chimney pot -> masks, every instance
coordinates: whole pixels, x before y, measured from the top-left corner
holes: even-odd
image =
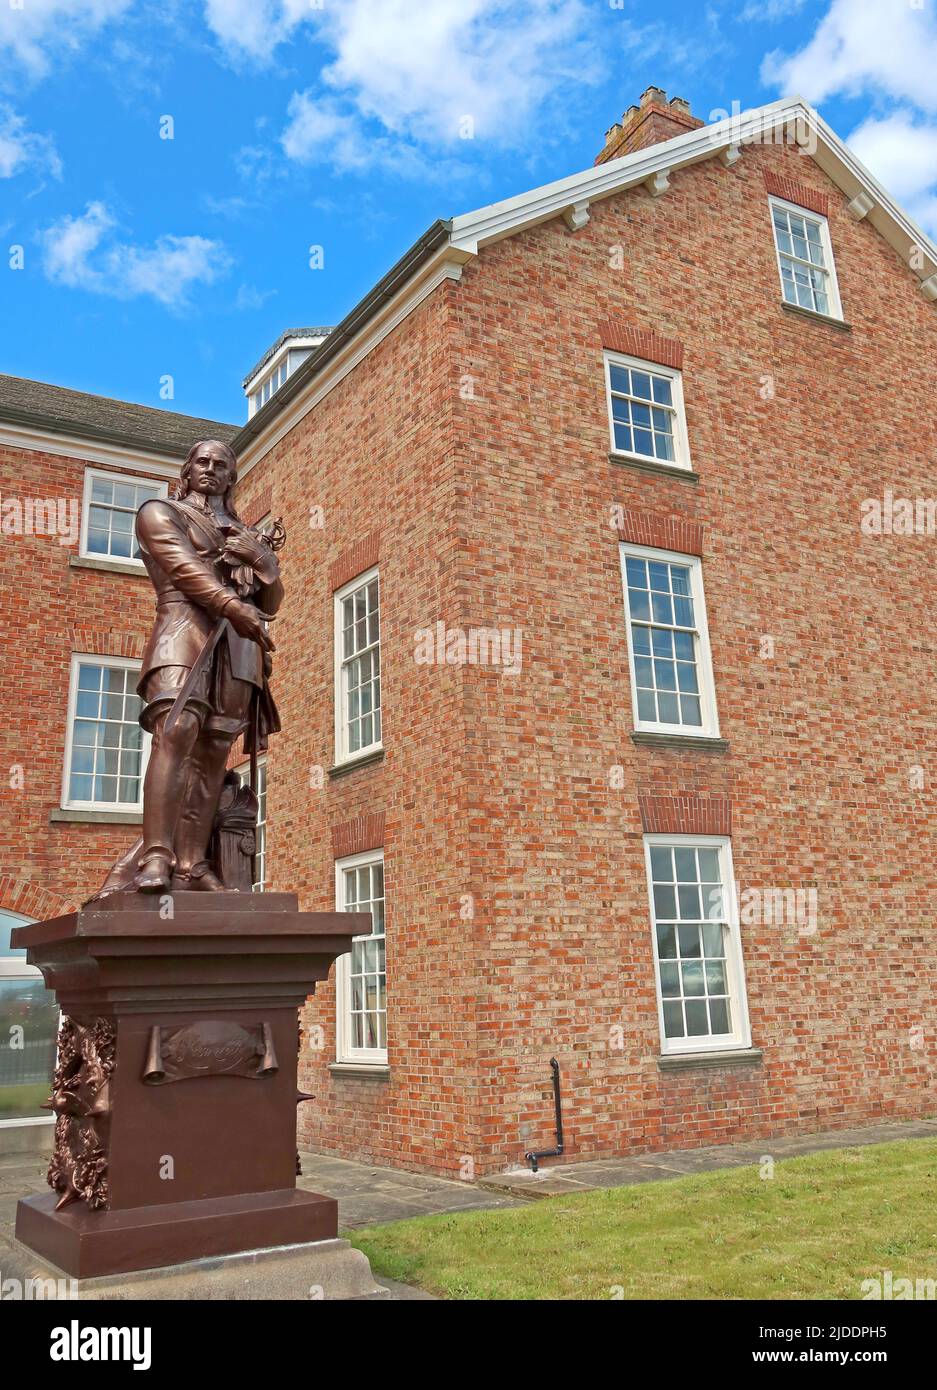
[[[664,89],[651,85],[642,93],[639,104],[643,107],[653,102],[657,102],[662,104],[666,102],[666,93]]]
[[[605,143],[594,163],[598,164],[621,157],[670,139],[703,125],[703,121],[693,116],[688,102],[682,97],[667,98],[665,90],[652,84],[642,93],[639,106],[632,104],[624,113],[620,123],[613,125],[606,134]]]

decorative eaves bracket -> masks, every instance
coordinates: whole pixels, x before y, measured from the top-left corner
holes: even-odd
[[[575,232],[583,228],[590,219],[589,200],[583,200],[572,204],[564,209],[562,215],[565,222],[570,231]]]
[[[873,199],[864,191],[860,190],[847,205],[847,211],[856,220],[861,222],[875,206]]]
[[[741,150],[739,145],[735,144],[724,147],[719,152],[718,158],[725,168],[731,168],[741,157]]]
[[[933,301],[937,300],[937,272],[921,282],[921,291],[929,301]]]
[[[652,197],[656,197],[660,196],[670,188],[669,170],[664,170],[652,174],[645,182],[645,187]]]

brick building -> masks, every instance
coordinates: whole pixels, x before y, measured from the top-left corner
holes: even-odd
[[[375,927],[308,1008],[301,1081],[317,1100],[301,1108],[302,1139],[319,1150],[455,1175],[497,1171],[552,1140],[549,1058],[560,1061],[568,1152],[573,1158],[753,1138],[935,1112],[934,675],[934,474],[928,429],[935,384],[937,251],[811,108],[793,99],[706,127],[654,87],[611,130],[593,169],[432,227],[335,330],[287,333],[247,378],[252,410],[244,427],[221,426],[8,379],[0,382],[0,508],[11,498],[64,498],[83,514],[69,534],[3,532],[1,911],[35,918],[72,905],[99,882],[137,814],[140,750],[124,695],[148,620],[150,595],[125,540],[133,487],[166,485],[187,445],[206,432],[231,441],[240,458],[239,507],[248,519],[280,514],[288,531],[275,687],[285,726],[266,759],[266,887],[298,890],[304,908],[371,907]],[[112,705],[120,759],[89,764]]]

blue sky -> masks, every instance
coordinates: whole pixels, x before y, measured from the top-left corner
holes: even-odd
[[[797,92],[812,102],[932,236],[937,225],[937,0],[657,0],[397,0],[0,0],[0,371],[234,422],[247,416],[240,379],[285,326],[335,324],[436,217],[462,212],[591,165],[607,129],[651,82],[685,98],[701,118]],[[309,268],[309,246],[323,247],[324,268]],[[173,377],[174,399],[160,400],[160,381]],[[20,245],[24,268],[7,268]]]

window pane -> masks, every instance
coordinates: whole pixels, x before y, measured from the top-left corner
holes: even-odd
[[[137,673],[122,667],[82,662],[78,670],[78,688],[75,695],[75,716],[72,727],[68,785],[69,802],[73,803],[136,808],[141,799],[142,733],[136,718],[141,704],[137,696],[126,693],[136,681]]]
[[[46,989],[42,980],[32,977],[0,979],[0,1036],[8,1042],[14,1036],[22,1039],[22,1046],[0,1046],[0,1121],[19,1120],[47,1115],[43,1104],[48,1098],[55,1058],[59,1011],[54,994]]]
[[[711,893],[722,906],[721,861],[716,847],[678,841],[671,845],[651,845],[650,850],[651,876],[654,888],[654,914],[658,953],[658,983],[667,1038],[720,1036],[731,1033],[732,1010],[727,963],[725,959],[725,926],[704,918]],[[665,882],[676,874],[677,883]],[[677,921],[671,917],[676,905]]]
[[[379,625],[379,588],[377,579],[361,585],[342,599],[338,612],[342,641],[342,686],[345,691],[340,756],[347,756],[370,748],[380,741]]]
[[[650,850],[652,877],[654,881],[673,881],[674,876],[673,863],[673,851],[668,847],[652,846]]]
[[[632,651],[639,721],[698,730],[703,726],[696,646],[696,613],[691,591],[691,571],[688,565],[662,560],[643,560],[636,556],[625,556]],[[646,695],[642,699],[641,691],[655,693],[655,708]],[[649,647],[654,660],[652,667],[645,662]]]
[[[370,913],[371,929],[368,936],[356,938],[348,964],[346,1006],[348,1013],[347,1039],[351,1050],[386,1048],[386,988],[384,934],[384,887],[383,864],[373,862],[343,870],[344,910]]]

